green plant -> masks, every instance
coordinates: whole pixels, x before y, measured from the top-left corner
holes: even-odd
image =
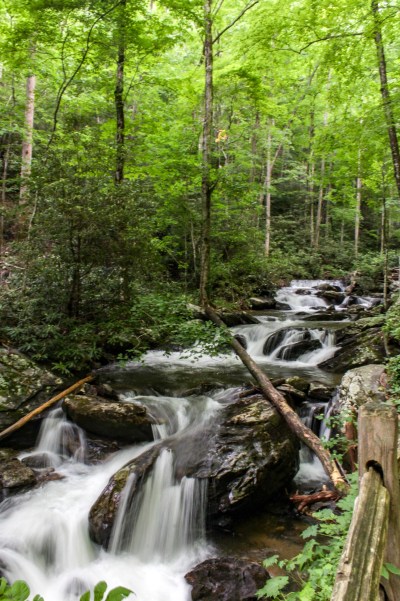
[[[279,561],[278,555],[267,558],[264,563],[265,568],[277,565],[286,571],[287,575],[274,577],[267,581],[264,587],[257,592],[258,598],[276,599],[280,601],[328,601],[330,598],[336,574],[337,568],[352,517],[355,498],[357,493],[357,474],[351,476],[351,488],[349,494],[338,502],[339,514],[327,509],[316,512],[313,516],[319,521],[305,530],[302,535],[304,539],[308,539],[302,551],[292,559]],[[297,590],[288,591],[289,586]]]
[[[30,589],[26,582],[19,580],[15,581],[12,585],[8,584],[5,578],[0,578],[0,601],[27,601],[30,594]],[[107,582],[101,581],[94,587],[93,596],[93,601],[121,601],[130,595],[132,591],[123,587],[117,587],[108,591],[107,596],[105,596],[107,589]],[[90,591],[87,591],[80,597],[80,601],[90,601],[92,597]],[[32,601],[44,601],[43,597],[36,594]]]

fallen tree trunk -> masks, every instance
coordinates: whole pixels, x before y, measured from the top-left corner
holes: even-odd
[[[335,488],[343,492],[349,487],[327,449],[324,448],[319,438],[308,428],[304,425],[298,415],[288,404],[282,394],[274,388],[273,384],[238,341],[232,336],[229,341],[230,344],[243,363],[256,380],[265,398],[271,402],[285,420],[289,427],[303,443],[307,445],[318,457],[325,471],[331,480]],[[228,328],[212,308],[208,307],[205,310],[208,317],[219,326],[226,329]]]
[[[88,382],[92,381],[95,377],[93,375],[89,375],[74,384],[65,390],[61,392],[32,411],[4,430],[0,434],[0,440],[8,436],[16,431],[22,427],[34,417],[53,405],[57,402],[62,399],[69,394],[75,391]]]

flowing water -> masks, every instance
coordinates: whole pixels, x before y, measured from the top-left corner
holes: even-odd
[[[220,540],[216,548],[206,539],[205,518],[207,492],[206,485],[192,478],[175,479],[173,452],[165,450],[160,454],[150,475],[132,504],[131,488],[135,482],[135,474],[131,475],[124,490],[108,551],[102,550],[90,540],[88,532],[88,512],[114,472],[162,439],[201,429],[235,395],[235,386],[251,379],[231,352],[213,358],[199,351],[189,356],[173,353],[151,352],[146,355],[143,362],[104,370],[103,376],[118,390],[123,401],[143,404],[158,424],[154,426],[154,443],[133,445],[117,452],[100,465],[88,465],[86,437],[81,429],[67,421],[60,409],[53,411],[43,423],[36,449],[20,456],[35,462],[44,472],[55,469],[59,479],[46,482],[31,491],[5,499],[0,506],[0,572],[11,581],[20,578],[27,580],[33,594],[40,593],[46,601],[74,601],[86,590],[105,579],[109,586],[126,586],[134,591],[136,601],[189,601],[190,591],[183,574],[207,557],[229,548],[235,554],[235,543]],[[338,378],[319,369],[318,364],[332,356],[336,350],[335,333],[338,324],[319,322],[308,323],[295,314],[294,309],[310,311],[323,308],[325,301],[314,294],[316,283],[294,282],[292,286],[279,292],[278,299],[292,308],[288,312],[274,311],[259,317],[259,324],[239,326],[231,330],[271,377],[297,375],[333,385]],[[294,525],[261,526],[259,519],[251,518],[254,523],[240,539],[250,545],[281,550],[278,543]],[[303,463],[297,479],[321,481],[321,466],[303,450]],[[314,413],[324,411],[321,405],[309,407],[304,418],[312,421]],[[297,289],[308,287],[310,294],[297,294]],[[274,535],[269,538],[259,530],[270,529]],[[252,556],[251,548],[247,547],[246,556]]]

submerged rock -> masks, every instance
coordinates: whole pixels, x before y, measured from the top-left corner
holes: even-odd
[[[153,440],[152,425],[154,421],[148,414],[146,409],[142,406],[134,403],[112,401],[98,397],[79,395],[70,395],[63,401],[63,408],[69,418],[82,428],[94,434],[108,438],[130,442],[140,442]]]
[[[134,502],[141,485],[145,481],[162,449],[171,449],[175,458],[174,468],[176,480],[180,481],[184,476],[208,480],[207,512],[210,525],[216,525],[235,514],[261,506],[290,482],[299,468],[299,443],[276,410],[259,394],[236,400],[222,408],[206,426],[194,428],[177,438],[163,441],[125,466],[114,475],[90,511],[89,520],[91,537],[98,543],[107,546],[123,489],[130,474],[135,474],[134,482],[130,484],[130,504]]]
[[[259,589],[263,587],[269,576],[265,569],[255,562],[249,562],[248,560],[229,557],[223,558],[208,559],[197,566],[187,574],[185,576],[186,581],[192,586],[191,595],[192,601],[256,601],[258,597],[256,594]]]
[[[283,346],[278,353],[277,356],[278,359],[282,359],[288,361],[297,361],[300,357],[306,353],[311,352],[318,350],[322,348],[321,342],[317,339],[307,340],[306,339],[301,341],[296,342]]]

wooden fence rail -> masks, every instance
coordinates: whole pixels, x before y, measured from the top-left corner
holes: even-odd
[[[333,591],[330,601],[378,601],[380,597],[380,585],[382,585],[388,601],[400,601],[400,577],[391,573],[389,579],[380,579],[383,563],[390,563],[400,568],[400,497],[397,458],[398,426],[398,415],[395,408],[385,403],[368,402],[360,408],[358,421],[359,439],[359,462],[360,488],[349,532],[339,566]]]

